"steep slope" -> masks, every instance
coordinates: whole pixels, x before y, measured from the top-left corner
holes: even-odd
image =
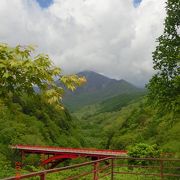
[[[179,140],[180,134],[180,118],[179,114],[167,113],[160,113],[151,107],[146,104],[145,99],[135,103],[128,106],[121,110],[115,120],[106,130],[105,137],[106,137],[104,142],[106,147],[116,149],[123,149],[133,145],[141,142],[148,144],[155,144],[159,145],[161,149],[162,149],[166,152],[170,152],[179,153],[180,151],[180,144]]]
[[[60,146],[69,147],[81,147],[81,142],[80,144],[81,139],[77,124],[67,110],[63,111],[58,111],[55,107],[44,102],[42,98],[38,96],[33,98],[26,96],[19,98],[17,97],[12,100],[14,101],[5,102],[0,98],[0,178],[15,175],[13,166],[18,157],[13,155],[8,145],[17,144],[44,145]]]
[[[83,86],[79,88],[74,92],[68,92],[64,99],[64,104],[72,110],[77,110],[77,109],[90,104],[96,103],[109,98],[120,94],[129,93],[139,92],[144,91],[141,89],[136,87],[128,82],[124,80],[119,80],[111,79],[100,74],[90,71],[83,71],[85,72],[78,73],[78,75],[83,76],[85,76],[87,80],[87,83]]]

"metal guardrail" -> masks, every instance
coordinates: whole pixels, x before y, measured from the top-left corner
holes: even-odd
[[[138,158],[126,157],[122,158],[121,157],[117,158],[114,158],[114,159],[122,161],[126,160],[128,162],[132,161],[130,162],[132,163],[121,164],[123,163],[115,164],[112,166],[117,167],[123,168],[121,167],[126,167],[130,169],[130,171],[121,171],[119,172],[115,171],[112,173],[117,174],[136,175],[150,176],[159,177],[160,179],[164,179],[166,177],[179,177],[180,179],[180,159],[174,159],[156,158]],[[135,168],[146,170],[146,171],[150,169],[152,171],[160,171],[158,172],[152,173],[154,172],[135,172],[131,171]],[[172,164],[175,163],[179,165],[177,166]],[[167,170],[171,171],[168,173],[164,171],[169,171]],[[173,173],[173,171],[176,171],[176,173]],[[178,170],[178,175],[177,173]]]
[[[87,178],[91,179],[96,180],[104,178],[109,176],[109,179],[113,180],[116,175],[118,174],[123,176],[124,175],[132,175],[151,176],[158,177],[162,180],[166,177],[176,177],[180,179],[180,159],[174,159],[152,158],[141,158],[121,157],[112,157],[108,158],[104,158],[99,160],[88,162],[83,163],[69,166],[60,168],[56,168],[27,174],[3,179],[4,180],[18,180],[33,177],[40,177],[40,180],[44,180],[47,178],[48,174],[64,172],[66,170],[79,169],[77,168],[90,166],[94,168],[90,171],[63,178],[63,179],[70,180],[76,179],[76,180],[82,177],[86,177],[91,175],[92,176]],[[138,169],[139,171],[138,172],[134,171],[134,169]],[[147,172],[150,168],[151,172]],[[126,168],[125,170],[123,169]],[[170,172],[167,171],[169,170]]]

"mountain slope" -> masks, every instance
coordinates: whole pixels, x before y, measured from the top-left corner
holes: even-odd
[[[114,96],[126,93],[126,94],[131,93],[138,92],[142,92],[143,90],[139,88],[136,87],[128,82],[124,80],[119,80],[111,79],[100,74],[90,71],[85,71],[77,74],[80,76],[85,76],[87,80],[87,83],[82,87],[76,88],[78,89],[74,92],[67,92],[67,94],[64,99],[64,104],[72,110],[76,110],[84,106],[102,101]]]
[[[97,104],[88,106],[83,108],[79,112],[74,113],[80,120],[83,131],[84,142],[84,146],[89,147],[94,147],[112,149],[128,149],[128,147],[137,144],[135,143],[157,144],[163,151],[168,152],[172,152],[176,153],[177,157],[179,156],[180,146],[179,138],[180,136],[180,118],[179,113],[158,113],[155,108],[154,110],[151,106],[147,105],[146,98],[140,97],[131,101],[125,100],[121,107],[116,108],[115,96],[114,98],[109,99],[102,103]],[[120,99],[116,101],[121,101],[119,95],[116,99]],[[106,109],[105,110],[104,106],[109,108]],[[113,107],[110,110],[109,107]]]
[[[81,142],[80,144],[81,139],[77,123],[69,113],[66,109],[62,111],[57,110],[53,105],[48,104],[38,95],[35,97],[24,95],[22,98],[14,97],[12,101],[7,102],[0,97],[0,179],[3,177],[12,176],[15,174],[15,170],[12,165],[14,165],[19,156],[17,156],[16,152],[10,150],[9,145],[19,144],[32,145],[49,145],[53,146],[74,147],[81,147]],[[25,163],[32,163],[31,158]]]

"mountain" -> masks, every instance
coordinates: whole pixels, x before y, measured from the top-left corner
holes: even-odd
[[[86,105],[93,104],[99,102],[100,102],[114,96],[122,94],[130,94],[136,92],[141,92],[145,90],[139,88],[124,80],[119,80],[111,79],[107,77],[92,71],[84,71],[77,74],[77,75],[81,76],[85,76],[87,80],[87,82],[84,86],[77,88],[77,90],[73,92],[67,91],[67,92],[64,98],[64,104],[73,111],[78,109]]]

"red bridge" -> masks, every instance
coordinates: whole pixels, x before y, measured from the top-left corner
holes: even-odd
[[[22,156],[22,160],[24,159],[26,154],[39,154],[43,155],[41,159],[40,165],[45,166],[49,168],[53,168],[59,164],[59,163],[64,161],[67,159],[74,159],[80,157],[92,158],[90,159],[92,160],[96,160],[109,157],[125,156],[127,153],[127,151],[121,150],[101,150],[97,149],[73,148],[55,147],[43,146],[37,146],[19,145],[15,145],[10,147],[13,149],[16,149],[20,151]]]
[[[16,176],[3,179],[4,180],[16,180],[25,179],[33,177],[40,177],[41,180],[46,180],[49,174],[55,173],[59,173],[58,175],[62,177],[66,180],[76,180],[82,177],[86,179],[91,179],[95,180],[107,178],[113,180],[116,175],[119,175],[117,179],[128,179],[128,176],[122,176],[125,175],[139,175],[144,176],[145,180],[149,176],[161,178],[161,179],[173,177],[179,179],[180,177],[179,171],[180,167],[179,168],[180,159],[173,159],[151,158],[141,158],[127,157],[127,151],[108,150],[86,149],[68,148],[56,147],[38,146],[34,146],[16,145],[11,147],[21,153],[24,159],[26,154],[40,154],[46,157],[42,160],[41,158],[41,165],[52,165],[47,167],[54,169],[50,169],[37,172],[33,172],[28,174],[22,175],[20,173],[20,166],[23,165],[19,162],[16,163]],[[60,162],[66,159],[78,158],[79,157],[84,157],[91,158],[93,161],[73,165],[64,167],[56,168],[52,168]],[[71,169],[78,170],[75,174],[71,175],[66,173],[61,176],[63,172]],[[139,164],[140,161],[149,162],[146,164]],[[86,170],[80,168],[82,167],[91,167]],[[134,171],[134,167],[138,169],[138,171]],[[129,161],[133,162],[131,165]]]

